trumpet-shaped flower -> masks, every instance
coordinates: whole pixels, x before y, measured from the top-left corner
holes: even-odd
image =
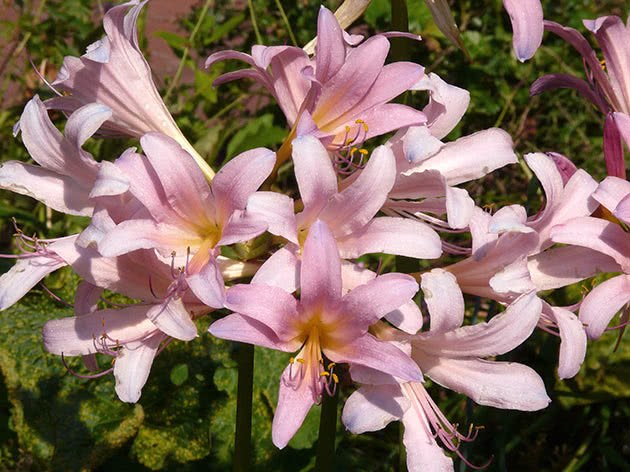
[[[182,134],[161,98],[153,81],[151,70],[138,45],[136,23],[141,10],[147,1],[135,0],[110,8],[102,21],[106,36],[89,46],[86,53],[80,57],[67,56],[52,86],[66,93],[46,102],[46,107],[71,112],[86,104],[96,102],[106,105],[112,110],[112,114],[102,127],[103,132],[130,136],[138,138],[151,131],[160,132],[173,138],[187,151],[192,155],[207,177],[211,179],[214,175],[213,171]]]
[[[407,349],[424,374],[440,385],[466,395],[479,404],[500,408],[533,411],[547,407],[549,400],[541,378],[529,367],[517,363],[488,361],[482,358],[509,352],[527,339],[535,327],[542,304],[532,293],[523,295],[504,312],[488,322],[462,327],[464,304],[462,295],[454,276],[440,269],[435,269],[422,275],[422,286],[430,315],[430,330],[414,336],[402,335],[383,325],[375,329],[379,337]],[[354,380],[364,385],[351,395],[344,406],[342,421],[350,431],[356,434],[381,429],[393,420],[402,420],[405,429],[403,441],[407,450],[407,464],[409,471],[453,471],[453,461],[445,455],[439,443],[447,450],[458,452],[460,441],[471,441],[477,434],[462,435],[437,407],[421,383],[408,382],[359,366],[351,366],[351,374]]]
[[[410,88],[420,80],[423,74],[423,67],[409,62],[397,62],[384,65],[389,49],[389,42],[384,35],[377,35],[353,48],[347,41],[347,34],[343,31],[334,15],[323,6],[319,11],[316,54],[311,60],[303,49],[288,46],[272,47],[254,46],[250,55],[234,51],[224,51],[213,54],[206,60],[206,67],[224,59],[237,59],[245,62],[254,68],[224,74],[214,82],[218,84],[241,78],[252,78],[266,87],[274,97],[283,111],[292,130],[285,146],[286,152],[279,151],[282,160],[290,156],[290,143],[295,136],[309,132],[318,137],[330,149],[338,149],[402,127],[423,123],[427,120],[423,113],[407,106],[387,103]]]
[[[414,362],[404,353],[394,346],[378,340],[368,333],[368,328],[387,313],[410,301],[419,287],[412,277],[401,274],[389,274],[378,277],[342,296],[341,262],[333,234],[324,222],[318,221],[313,224],[305,241],[300,274],[300,300],[296,301],[291,295],[280,288],[261,284],[237,285],[228,289],[226,306],[236,313],[214,322],[208,330],[217,337],[250,343],[288,352],[299,351],[282,373],[278,402],[273,422],[272,437],[275,445],[282,449],[298,429],[313,404],[319,404],[323,395],[336,387],[337,378],[334,372],[334,363],[347,363],[361,365],[394,375],[408,381],[420,381],[421,374]]]
[[[618,223],[592,217],[585,216],[570,220],[554,228],[551,236],[554,242],[576,245],[595,251],[595,255],[583,258],[583,264],[593,271],[622,272],[622,274],[599,284],[585,297],[580,307],[580,319],[585,325],[586,331],[590,339],[599,339],[612,319],[630,300],[630,253],[628,244],[630,237]],[[604,179],[593,194],[593,198],[610,211],[617,218],[626,224],[630,224],[630,182],[613,176]],[[612,261],[605,266],[601,263],[601,259]]]

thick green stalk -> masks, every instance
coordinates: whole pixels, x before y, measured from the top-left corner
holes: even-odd
[[[338,384],[334,396],[328,396],[324,391],[322,401],[319,430],[319,434],[315,467],[315,472],[329,472],[333,471],[335,446],[335,440],[337,425],[337,407],[339,392]]]
[[[250,14],[250,17],[255,34],[256,38],[258,44],[263,44],[262,35],[261,37],[260,31],[258,27],[252,0],[248,0],[248,6]]]
[[[233,463],[233,472],[247,472],[249,468],[251,448],[252,401],[253,383],[254,355],[254,346],[249,344],[238,343],[238,373],[235,445]]]
[[[391,0],[392,20],[392,31],[409,32],[407,3],[406,0]],[[408,42],[408,38],[391,38],[391,56],[393,61],[400,61],[409,60]]]

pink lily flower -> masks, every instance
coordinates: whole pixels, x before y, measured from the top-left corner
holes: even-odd
[[[473,241],[472,256],[444,269],[456,276],[461,289],[466,293],[489,298],[502,303],[510,303],[522,293],[556,288],[573,283],[596,274],[598,269],[584,259],[585,251],[578,247],[549,249],[554,244],[551,234],[555,226],[566,222],[577,216],[588,216],[598,207],[597,203],[591,196],[598,184],[583,170],[579,169],[563,187],[562,176],[551,157],[542,154],[528,154],[525,159],[542,184],[546,197],[545,207],[534,217],[528,219],[524,208],[516,205],[504,207],[491,216],[477,208],[470,225]],[[582,324],[570,310],[543,303],[539,326],[543,330],[559,335],[561,339],[559,366],[558,374],[562,378],[570,378],[578,372],[585,355],[586,337]],[[598,256],[604,267],[610,267],[609,263]]]
[[[100,164],[93,159],[92,155],[80,148],[111,115],[111,110],[103,105],[93,103],[83,106],[70,115],[65,128],[65,136],[55,127],[48,116],[46,108],[39,98],[37,95],[27,103],[16,130],[21,131],[23,143],[38,166],[17,161],[8,161],[0,164],[0,188],[35,198],[57,211],[74,215],[91,216],[94,203],[90,201],[89,194],[96,179]]]
[[[596,272],[621,272],[623,273],[597,285],[584,299],[580,307],[580,319],[584,324],[589,339],[598,339],[604,332],[614,316],[623,308],[625,320],[627,317],[627,304],[630,300],[630,252],[628,248],[629,236],[618,223],[587,216],[570,220],[554,228],[551,235],[554,242],[580,246],[596,252],[584,258],[582,262]],[[604,179],[593,194],[593,198],[610,211],[617,218],[626,224],[630,224],[630,182],[611,176]],[[609,262],[604,266],[602,259]]]
[[[503,0],[504,7],[509,15],[513,30],[513,49],[519,61],[523,62],[531,58],[540,46],[542,42],[544,28],[543,23],[543,12],[540,0]]]
[[[291,292],[298,287],[300,251],[315,221],[320,220],[326,223],[334,235],[343,259],[356,258],[367,253],[382,252],[418,258],[438,258],[441,253],[440,239],[436,232],[422,222],[401,218],[375,216],[384,203],[395,179],[395,166],[393,153],[387,147],[381,146],[376,149],[365,167],[349,185],[340,190],[334,168],[327,151],[321,142],[312,136],[307,135],[296,138],[293,143],[293,155],[294,169],[304,209],[295,216],[291,198],[272,192],[259,192],[248,199],[247,211],[268,223],[270,232],[285,238],[289,243],[269,258],[260,270],[258,277],[264,277],[265,283],[281,286]]]
[[[245,152],[233,159],[221,169],[209,185],[202,172],[188,153],[169,137],[158,133],[149,133],[140,139],[147,157],[127,151],[114,163],[119,171],[108,174],[116,183],[120,182],[120,174],[126,176],[130,194],[142,204],[133,217],[110,226],[98,243],[99,252],[106,257],[113,257],[141,249],[155,249],[167,260],[175,256],[183,267],[187,283],[200,300],[209,306],[220,307],[223,302],[223,284],[219,273],[214,266],[219,247],[252,239],[267,230],[267,224],[244,212],[247,199],[265,180],[273,168],[275,157],[271,151],[261,148]]]
[[[323,221],[313,223],[305,242],[300,273],[301,296],[299,302],[281,288],[261,284],[237,285],[228,289],[226,306],[236,312],[210,325],[209,332],[218,337],[249,343],[287,352],[299,351],[282,373],[278,402],[272,426],[272,440],[278,448],[284,448],[300,426],[313,404],[319,404],[325,392],[332,394],[331,387],[336,388],[337,377],[334,373],[334,363],[348,363],[361,365],[411,381],[419,381],[421,377],[419,369],[409,357],[394,346],[378,340],[368,332],[368,327],[376,322],[385,314],[410,301],[418,288],[417,283],[409,276],[401,274],[382,275],[342,296],[341,262],[333,233]],[[325,365],[324,357],[333,363]]]
[[[485,323],[461,327],[464,316],[464,303],[462,294],[453,275],[440,269],[435,269],[422,275],[422,286],[430,315],[430,330],[415,336],[400,335],[385,325],[374,331],[382,338],[408,350],[424,374],[440,385],[466,395],[479,404],[498,408],[535,411],[546,407],[550,401],[541,378],[531,368],[517,363],[489,361],[482,359],[508,352],[527,340],[535,327],[542,304],[532,291],[521,296],[504,312]],[[442,448],[455,452],[470,465],[460,454],[458,449],[461,441],[472,441],[477,434],[462,435],[437,407],[421,383],[409,382],[362,367],[352,365],[351,372],[353,379],[363,385],[347,399],[341,421],[354,434],[379,430],[395,419],[402,421],[405,429],[403,439],[407,452],[407,466],[409,471],[418,472],[427,470],[454,471],[452,459],[446,456]]]
[[[336,18],[328,9],[321,6],[318,19],[317,52],[312,60],[303,49],[287,46],[275,47],[253,46],[251,55],[233,51],[223,51],[212,54],[206,61],[206,67],[224,59],[237,59],[245,62],[254,68],[224,74],[215,81],[215,85],[242,78],[251,78],[265,86],[274,97],[284,113],[292,132],[279,152],[279,164],[290,157],[290,144],[295,136],[310,133],[321,139],[329,150],[338,150],[399,128],[426,122],[425,114],[410,107],[388,102],[410,88],[422,78],[423,66],[407,62],[400,62],[384,65],[389,49],[389,42],[385,35],[377,35],[355,47],[355,43],[341,28]],[[302,130],[298,132],[298,123]]]
[[[106,36],[89,46],[86,53],[80,57],[67,56],[52,86],[53,90],[60,90],[67,93],[51,99],[46,102],[48,108],[71,112],[86,104],[96,102],[106,105],[112,110],[112,115],[102,126],[102,132],[139,138],[147,133],[154,131],[163,133],[176,140],[186,151],[190,153],[209,180],[214,176],[214,172],[182,134],[161,98],[153,81],[151,70],[138,45],[136,27],[137,19],[147,0],[142,1],[135,0],[112,7],[105,15],[103,21]]]
[[[604,127],[604,146],[608,175],[625,178],[625,168],[621,138],[630,146],[630,81],[629,50],[630,33],[627,27],[619,17],[610,15],[593,20],[583,20],[584,26],[594,34],[604,56],[604,68],[587,40],[577,30],[548,21],[544,22],[545,28],[567,41],[583,56],[588,82],[567,74],[553,74],[542,76],[533,83],[529,91],[532,96],[537,95],[545,91],[560,88],[573,88],[590,101],[606,116]]]

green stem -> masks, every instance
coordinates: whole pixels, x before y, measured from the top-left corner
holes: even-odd
[[[280,1],[281,0],[275,0],[276,5],[284,22],[291,40],[294,46],[298,47],[298,45],[295,37],[287,17]]]
[[[409,32],[407,3],[406,0],[391,0],[392,18],[392,31]],[[407,38],[391,38],[391,53],[393,61],[401,61],[406,60],[409,58]]]
[[[238,343],[238,371],[237,404],[235,442],[233,465],[233,472],[247,472],[249,469],[251,446],[252,401],[253,383],[254,355],[254,346],[249,344]]]
[[[248,0],[248,5],[252,24],[256,38],[258,44],[263,44],[262,36],[261,36],[257,23],[256,19],[252,0]]]
[[[182,75],[186,60],[187,60],[190,50],[194,45],[195,38],[206,15],[213,0],[206,0],[199,17],[190,35],[187,46],[184,49],[177,71],[166,92],[164,98],[164,102],[167,102],[174,89],[177,85]]]
[[[322,401],[317,452],[315,467],[315,472],[328,472],[333,471],[335,446],[335,440],[337,424],[337,407],[339,392],[339,384],[333,396],[328,396],[324,391]]]
[[[399,434],[399,452],[398,457],[399,461],[398,466],[398,472],[407,472],[407,459],[406,448],[404,444],[404,426],[402,421],[398,422]]]

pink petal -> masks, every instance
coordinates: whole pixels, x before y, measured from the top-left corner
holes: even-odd
[[[540,0],[503,0],[503,4],[510,17],[513,30],[513,48],[518,59],[522,62],[532,57],[541,44],[544,30],[543,23],[543,12]]]
[[[245,209],[249,196],[255,192],[270,174],[275,164],[275,153],[265,148],[257,148],[240,154],[231,160],[217,173],[212,182],[212,192],[216,200],[217,208],[217,217],[219,222],[225,223],[233,211]]]
[[[295,323],[298,317],[297,302],[293,297],[281,288],[255,283],[234,285],[228,289],[225,304],[228,309],[251,318],[262,323],[273,331],[278,338],[283,341],[293,339],[297,333]]]
[[[57,257],[35,256],[17,260],[10,270],[0,276],[0,311],[8,308],[18,301],[47,275],[58,269],[67,265],[66,262]]]
[[[343,318],[352,318],[352,329],[365,333],[370,325],[374,324],[386,314],[398,308],[411,300],[418,290],[418,283],[410,275],[395,273],[391,273],[379,276],[353,289],[343,297],[340,308]]]
[[[439,170],[450,185],[455,185],[482,177],[492,171],[508,164],[517,162],[517,158],[512,149],[512,138],[504,131],[496,128],[492,128],[469,135],[447,144],[436,154],[432,157],[413,169],[415,173],[431,169]]]
[[[103,292],[103,288],[94,285],[84,280],[78,284],[75,296],[74,303],[75,314],[78,316],[90,313],[98,310],[98,302]]]
[[[575,246],[564,246],[550,249],[530,257],[527,263],[531,279],[535,286],[537,291],[555,289],[573,284],[590,277],[603,273],[621,271],[619,265],[609,256],[585,247]]]
[[[558,374],[559,378],[564,379],[574,377],[578,372],[584,360],[587,347],[587,338],[585,329],[582,323],[571,311],[558,307],[551,306],[544,302],[543,307],[543,312],[557,324],[561,340],[559,358]]]
[[[415,126],[409,127],[403,138],[403,150],[406,160],[411,164],[418,164],[431,157],[437,153],[444,145],[444,143],[432,135],[427,125]]]
[[[396,171],[394,157],[392,151],[384,146],[379,146],[372,154],[370,159],[355,181],[348,187],[340,193],[333,195],[324,209],[320,214],[320,218],[328,224],[333,231],[336,237],[343,237],[362,229],[374,216],[383,205],[394,183]]]
[[[303,248],[300,278],[301,288],[301,303],[306,307],[315,307],[321,303],[334,304],[341,299],[342,280],[341,275],[341,265],[338,248],[332,232],[326,224],[318,220],[311,227]]]
[[[630,195],[630,184],[627,180],[616,177],[612,177],[608,176],[602,181],[592,195],[592,197],[605,207],[612,212],[616,209],[620,202],[622,200],[628,195]]]
[[[566,185],[572,176],[576,173],[578,169],[569,158],[559,153],[555,152],[546,152],[547,156],[551,157],[555,164],[562,177],[563,185],[567,186]]]
[[[297,225],[294,210],[294,203],[292,199],[285,195],[274,192],[256,192],[248,198],[246,212],[260,218],[267,223],[269,232],[275,235],[283,237],[295,244],[298,244]]]
[[[493,356],[510,351],[519,345],[531,335],[538,321],[542,308],[541,300],[532,292],[521,296],[508,307],[506,311],[494,317],[490,321],[461,327],[449,332],[434,335],[430,332],[417,335],[414,345],[430,355],[438,357],[482,357]]]
[[[446,332],[460,327],[463,321],[464,313],[464,302],[463,295],[458,285],[454,275],[441,269],[434,269],[429,272],[423,273],[421,281],[421,287],[424,294],[424,300],[427,305],[430,316],[430,333],[436,333]]]
[[[432,135],[438,139],[446,137],[455,127],[459,122],[466,111],[470,102],[470,93],[466,90],[449,84],[444,81],[435,73],[430,73],[422,78],[411,90],[429,90],[429,103],[422,111],[427,117],[427,123]]]
[[[174,140],[166,135],[152,132],[145,135],[139,140],[154,171],[163,189],[168,205],[184,219],[196,222],[200,225],[209,220],[205,206],[212,206],[213,202],[210,193],[210,188],[202,171],[190,154],[186,151]]]
[[[405,411],[411,407],[410,402],[403,394],[399,385],[380,385],[378,386],[364,386],[351,394],[344,404],[341,420],[348,430],[354,434],[381,430],[391,422],[402,418]]]
[[[434,259],[440,256],[442,252],[440,237],[434,230],[424,223],[409,219],[390,217],[376,217],[362,229],[344,238],[339,240],[339,249],[343,258],[356,258],[367,253],[379,253],[394,254],[423,259]]]
[[[55,210],[72,215],[91,216],[93,209],[93,203],[89,199],[89,190],[81,185],[72,177],[66,176],[39,166],[28,164],[18,161],[6,161],[0,165],[0,188],[34,198]]]
[[[291,342],[287,343],[279,340],[275,333],[263,323],[253,318],[234,313],[214,322],[208,329],[211,334],[219,338],[231,340],[260,346],[281,351],[292,352],[301,346]]]
[[[98,311],[78,317],[74,316],[49,321],[44,324],[42,334],[44,345],[47,351],[53,354],[73,356],[97,352],[94,339],[97,345],[100,337],[105,333],[110,338],[124,343],[125,340],[142,338],[156,332],[156,327],[146,316],[149,305],[138,304],[118,310],[108,309]]]
[[[196,326],[192,320],[188,311],[182,300],[178,298],[172,298],[162,303],[152,305],[146,313],[147,318],[151,320],[162,332],[174,338],[185,341],[189,341],[195,339],[198,335]]]
[[[368,333],[344,344],[337,344],[323,347],[324,354],[334,362],[341,363],[359,364],[368,367],[390,374],[403,380],[419,382],[422,380],[422,374],[415,362],[399,349],[393,345],[387,342],[378,340]]]
[[[627,224],[630,224],[630,195],[628,195],[622,199],[613,211],[613,215],[619,219]]]
[[[123,171],[116,165],[108,161],[102,161],[95,181],[88,198],[95,198],[99,197],[120,195],[128,191],[130,187],[129,180]]]
[[[162,341],[167,338],[162,333],[158,333],[142,341],[127,344],[120,350],[114,364],[115,390],[120,400],[124,402],[134,403],[138,401],[141,395],[141,391],[147,380],[151,366]]]
[[[290,245],[286,245],[271,255],[257,272],[252,280],[252,283],[264,284],[281,288],[289,293],[295,292],[300,285],[299,280],[301,262],[297,255],[300,246]]]
[[[337,20],[331,11],[321,5],[319,12],[317,30],[316,64],[316,77],[319,82],[324,83],[337,73],[345,61],[345,44],[343,38],[342,30]]]
[[[284,448],[303,423],[305,417],[312,406],[315,402],[314,395],[311,385],[310,373],[311,369],[307,369],[307,374],[297,389],[287,386],[285,382],[289,382],[289,375],[290,365],[284,369],[281,378],[277,405],[272,425],[272,440],[274,445],[280,449]]]
[[[547,91],[562,88],[569,88],[577,90],[580,94],[592,103],[603,113],[607,113],[609,106],[599,93],[596,92],[588,82],[568,74],[558,73],[541,76],[530,86],[530,96],[535,96]]]
[[[221,238],[216,245],[219,246],[225,246],[239,242],[244,242],[260,235],[268,229],[268,223],[256,215],[250,214],[240,210],[235,210],[231,215],[228,220],[222,231]]]
[[[422,314],[419,308],[413,300],[412,300],[385,315],[384,318],[395,327],[409,334],[415,334],[422,328],[423,322]]]
[[[626,175],[623,144],[619,126],[616,121],[614,113],[608,113],[604,125],[604,154],[608,176],[615,176],[625,180]]]
[[[225,299],[225,284],[219,267],[215,259],[211,257],[208,263],[204,265],[200,272],[190,275],[186,277],[186,282],[191,290],[203,304],[213,308],[220,308],[224,307]]]
[[[467,227],[472,217],[473,211],[475,204],[473,200],[465,189],[461,189],[456,187],[446,186],[446,202],[447,220],[450,227],[456,229],[462,229]]]
[[[502,293],[516,294],[525,293],[536,289],[535,285],[531,280],[526,257],[522,256],[502,269],[501,271],[496,273],[489,281],[489,285],[495,292]]]
[[[519,363],[486,361],[479,359],[459,359],[425,356],[419,361],[426,375],[438,384],[468,396],[477,403],[482,405],[505,409],[514,409],[524,411],[535,411],[546,407],[551,401],[546,392],[544,384],[540,376],[532,369]]]
[[[104,105],[97,103],[90,103],[78,109],[73,113],[69,117],[64,130],[66,137],[76,148],[80,148],[91,136],[95,134],[105,121],[111,118],[112,114],[111,109]]]
[[[296,178],[306,214],[318,214],[328,201],[331,196],[338,192],[337,178],[327,151],[318,139],[309,135],[295,138],[292,143],[292,153]]]
[[[598,218],[586,217],[572,219],[563,224],[555,226],[551,232],[551,238],[554,242],[582,246],[598,251],[613,258],[622,268],[625,273],[630,272],[630,247],[628,247],[628,241],[629,235],[623,231],[619,225]]]
[[[580,309],[579,317],[584,326],[589,339],[599,339],[614,316],[630,299],[630,277],[626,275],[621,275],[601,283],[592,290],[582,302]]]
[[[453,459],[447,456],[430,432],[429,421],[422,408],[409,408],[405,413],[402,419],[404,427],[403,444],[405,445],[407,458],[407,468],[408,472],[423,472],[427,471],[440,472],[454,472]]]

